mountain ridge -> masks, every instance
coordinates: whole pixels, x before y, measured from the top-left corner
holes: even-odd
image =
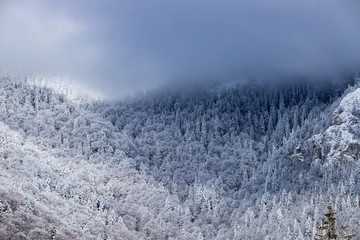
[[[9,79],[1,81],[0,100],[1,108],[1,176],[7,186],[14,186],[15,192],[34,198],[31,205],[45,206],[54,216],[68,222],[64,227],[56,227],[58,239],[67,239],[68,229],[76,229],[76,239],[148,239],[299,239],[310,239],[315,233],[314,227],[327,200],[334,201],[336,208],[343,211],[345,215],[339,215],[340,220],[351,221],[359,217],[358,161],[352,161],[347,164],[323,164],[315,160],[313,154],[313,136],[322,136],[332,126],[335,112],[359,90],[344,83],[335,87],[319,88],[309,85],[292,85],[267,90],[263,88],[233,86],[207,92],[198,92],[194,95],[168,93],[146,94],[140,97],[115,103],[106,101],[75,103],[50,89]],[[50,235],[52,228],[39,221],[42,236]],[[31,229],[19,228],[23,238],[28,234]],[[295,153],[301,154],[301,160],[289,159]],[[9,234],[14,228],[6,227],[2,234]],[[0,218],[10,218],[10,213],[4,212]],[[7,196],[4,192],[0,201],[6,202]],[[33,216],[33,212],[27,211],[28,215]],[[347,105],[343,112],[349,112]]]

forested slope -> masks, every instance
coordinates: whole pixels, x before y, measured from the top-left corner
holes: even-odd
[[[2,234],[15,239],[37,239],[30,234],[41,234],[50,236],[55,228],[57,238],[112,239],[313,239],[316,223],[330,200],[340,212],[338,216],[340,221],[351,223],[350,231],[359,228],[360,221],[358,175],[360,171],[360,164],[357,160],[358,150],[346,151],[343,158],[332,158],[327,151],[327,134],[338,122],[336,117],[344,111],[358,119],[358,104],[347,100],[359,95],[353,80],[325,84],[301,83],[281,84],[272,87],[245,83],[186,91],[163,90],[149,93],[119,102],[95,101],[73,102],[63,95],[51,89],[30,84],[25,81],[2,77],[0,85],[1,122],[0,175],[4,186],[0,191],[1,202],[13,209],[1,212]],[[349,123],[346,119],[341,123],[351,134],[352,144],[359,140],[356,124],[348,127]],[[31,223],[25,227],[13,227],[23,213]],[[337,134],[340,142],[344,135],[340,130]]]

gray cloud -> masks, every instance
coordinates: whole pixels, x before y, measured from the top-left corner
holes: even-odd
[[[277,78],[304,77],[320,78],[334,76],[360,68],[360,27],[359,2],[350,0],[339,1],[331,0],[304,0],[300,1],[262,0],[225,1],[203,0],[168,1],[162,0],[136,1],[108,1],[83,0],[73,1],[67,0],[59,2],[41,0],[23,1],[0,1],[0,64],[4,67],[12,68],[18,71],[36,71],[70,76],[113,96],[172,82],[191,81],[229,80],[245,77],[272,80]]]

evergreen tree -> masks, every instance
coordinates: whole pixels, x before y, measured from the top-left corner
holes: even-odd
[[[324,213],[325,217],[326,215],[326,220],[324,217],[322,220],[322,225],[317,227],[320,232],[324,232],[325,230],[325,233],[321,234],[316,234],[315,240],[327,240],[334,239],[336,240],[345,239],[349,240],[353,238],[356,234],[357,233],[345,234],[338,234],[336,230],[335,216],[336,212],[335,212],[332,207],[330,203],[328,206],[328,212]],[[340,226],[340,230],[344,230],[349,226]]]

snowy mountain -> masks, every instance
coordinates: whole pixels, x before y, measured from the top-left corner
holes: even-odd
[[[331,126],[323,133],[315,135],[313,139],[315,145],[314,154],[314,158],[328,163],[342,161],[350,161],[357,162],[360,151],[359,124],[360,122],[358,110],[360,107],[360,89],[357,89],[346,95],[335,110],[333,114],[333,118],[334,120]]]
[[[225,85],[191,91],[173,90],[155,91],[119,102],[83,98],[77,102],[47,86],[3,76],[0,82],[0,211],[0,236],[4,239],[233,239],[313,239],[323,211],[330,201],[339,212],[336,218],[344,224],[349,223],[349,232],[360,228],[359,176],[360,166],[358,159],[360,143],[359,128],[360,91],[354,79],[329,84],[301,83],[280,84],[272,87],[246,83]]]

